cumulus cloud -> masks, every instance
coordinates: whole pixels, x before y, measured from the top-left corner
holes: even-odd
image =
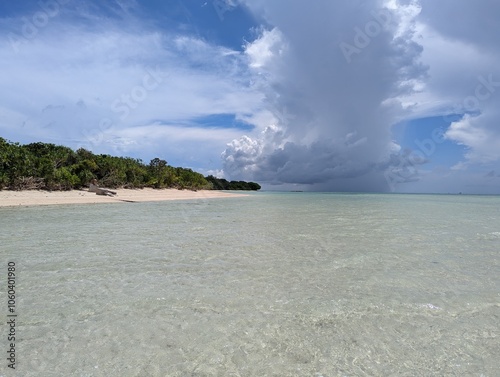
[[[252,43],[249,43],[246,47],[246,52],[250,60],[250,67],[257,69],[262,69],[269,65],[275,58],[281,56],[286,48],[286,44],[281,33],[276,27],[271,30],[262,29],[262,32],[259,38]]]
[[[429,160],[393,143],[391,129],[398,122],[432,116],[454,116],[445,138],[468,148],[462,166],[480,162],[499,160],[498,94],[500,86],[498,24],[491,16],[498,8],[498,2],[487,0],[477,2],[416,0],[408,1],[319,1],[313,2],[244,0],[245,5],[268,27],[246,50],[251,66],[259,73],[274,127],[261,124],[254,132],[230,143],[222,155],[226,172],[235,177],[252,178],[273,184],[298,183],[326,189],[379,190],[395,189],[401,183],[413,183],[431,176],[422,168]]]
[[[500,5],[497,1],[481,0],[473,3],[465,1],[444,1],[439,3],[426,0],[422,0],[421,26],[422,38],[426,41],[422,59],[430,65],[429,73],[432,78],[428,83],[428,90],[425,94],[441,99],[443,106],[441,113],[458,114],[458,120],[449,116],[451,123],[445,134],[446,138],[468,148],[463,162],[456,166],[462,170],[475,165],[500,161],[500,129],[499,125],[500,87],[500,68],[497,63],[500,58],[500,44],[498,38],[500,34],[500,26],[492,15],[500,13]],[[454,19],[449,23],[447,19]]]
[[[500,135],[499,119],[500,91],[500,69],[497,62],[500,57],[500,44],[498,38],[500,34],[500,26],[492,16],[500,11],[500,5],[497,1],[483,0],[475,2],[446,0],[438,2],[427,0],[420,0],[421,12],[417,19],[416,27],[419,40],[423,47],[421,61],[428,66],[428,77],[422,90],[404,98],[411,105],[412,117],[438,115],[450,123],[445,135],[447,139],[465,147],[467,151],[462,162],[454,167],[463,170],[469,168],[481,168],[480,164],[488,162],[500,161],[499,145]]]
[[[473,178],[489,184],[488,172],[500,170],[500,105],[500,25],[495,18],[500,6],[497,0],[368,0],[317,0],[313,2],[298,0],[250,0],[218,1],[211,11],[229,18],[236,6],[250,13],[259,25],[253,29],[255,38],[246,43],[243,51],[223,47],[186,31],[185,25],[164,29],[140,19],[141,2],[76,2],[60,0],[59,7],[36,32],[28,35],[23,14],[0,18],[0,85],[1,136],[24,142],[42,140],[89,148],[99,153],[134,154],[138,156],[161,155],[186,155],[190,165],[234,179],[247,179],[275,185],[299,185],[301,189],[379,191],[398,189],[434,190],[445,179],[462,184]],[[407,120],[441,115],[448,123],[444,133],[446,140],[466,147],[461,163],[431,171],[425,169],[434,156],[422,156],[394,142],[394,126]],[[229,114],[250,126],[244,136],[241,130],[201,125],[196,121],[213,114]],[[223,173],[217,160],[222,150]]]
[[[416,84],[425,75],[426,69],[419,61],[421,46],[412,39],[414,28],[413,17],[418,13],[413,6],[391,6],[379,2],[363,3],[348,1],[320,1],[315,3],[278,1],[270,2],[248,1],[247,6],[272,26],[245,49],[251,65],[265,82],[266,99],[275,122],[273,127],[260,126],[261,134],[246,136],[229,144],[223,155],[225,171],[232,176],[241,176],[275,184],[282,183],[295,183],[336,187],[336,182],[352,179],[354,190],[372,190],[373,176],[383,176],[382,166],[387,166],[396,151],[390,131],[396,113],[402,111],[397,97],[413,93]]]
[[[214,127],[208,132],[197,126],[195,119],[213,114],[232,114],[241,115],[259,112],[263,95],[252,87],[251,73],[242,53],[210,42],[192,34],[155,28],[145,24],[128,12],[130,6],[136,10],[138,5],[131,2],[126,9],[116,7],[112,9],[113,17],[105,17],[88,3],[71,2],[60,6],[57,16],[53,17],[29,39],[23,35],[23,20],[32,18],[0,18],[0,28],[3,32],[0,38],[0,83],[3,89],[0,95],[1,135],[14,141],[28,142],[41,140],[75,147],[84,147],[99,153],[133,154],[148,157],[157,155],[169,158],[175,153],[178,163],[190,164],[193,150],[204,145],[197,157],[193,157],[192,164],[201,168],[220,167],[220,161],[215,161],[226,142],[239,134]],[[182,150],[190,152],[184,160]],[[173,139],[177,143],[173,149]]]
[[[467,146],[469,149],[465,156],[468,163],[485,163],[500,160],[500,133],[498,132],[500,115],[500,111],[488,111],[482,114],[476,116],[470,115],[466,115],[461,119],[451,124],[445,135],[449,139],[453,140],[460,144]]]

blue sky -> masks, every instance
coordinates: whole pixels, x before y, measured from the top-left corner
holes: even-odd
[[[268,189],[355,191],[500,193],[500,3],[494,0],[464,1],[403,0],[339,1],[272,0],[156,1],[112,0],[108,1],[44,0],[0,3],[0,115],[0,137],[24,143],[43,141],[104,153],[137,157],[146,161],[158,155],[173,165],[190,167],[202,173],[256,181]]]

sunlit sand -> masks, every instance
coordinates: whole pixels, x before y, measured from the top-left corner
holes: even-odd
[[[0,191],[0,207],[13,206],[54,205],[67,204],[86,204],[109,203],[132,202],[146,202],[176,200],[200,199],[219,198],[227,198],[243,196],[246,194],[206,190],[195,191],[171,189],[155,189],[147,188],[143,189],[116,189],[117,196],[101,196],[87,190],[59,191],[55,192],[32,190],[34,191]]]

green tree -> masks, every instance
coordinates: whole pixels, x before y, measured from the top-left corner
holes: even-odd
[[[219,179],[212,176],[205,177],[201,174],[186,168],[169,166],[165,160],[156,157],[146,166],[141,160],[125,157],[117,157],[103,154],[96,155],[86,149],[80,148],[75,152],[70,148],[53,144],[39,142],[22,145],[0,138],[0,189],[31,189],[66,190],[88,186],[92,179],[97,179],[101,185],[112,188],[123,187],[131,188],[142,187],[151,187],[158,188],[175,187],[181,189],[256,190],[261,189],[259,185],[253,182],[233,181],[229,182],[224,179]]]
[[[169,168],[168,169],[167,161],[157,158],[155,158],[150,161],[149,168],[149,176],[150,174],[149,184],[156,188],[170,187],[174,181],[174,178]]]

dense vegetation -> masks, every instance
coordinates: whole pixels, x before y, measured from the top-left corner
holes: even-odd
[[[64,146],[38,142],[25,145],[9,142],[0,137],[0,189],[22,190],[29,189],[58,190],[67,190],[87,187],[92,179],[97,179],[100,186],[111,188],[141,188],[145,187],[162,188],[231,190],[258,190],[261,186],[252,182],[231,182],[211,176],[205,177],[201,174],[186,168],[168,166],[167,161],[157,158],[151,160],[149,164],[144,164],[142,160],[125,157],[116,157],[108,155],[97,155],[85,149],[81,148],[76,151]]]
[[[224,179],[217,178],[213,176],[209,176],[205,179],[212,184],[213,189],[218,190],[253,190],[255,191],[260,190],[261,186],[255,182],[235,181],[228,181]]]

